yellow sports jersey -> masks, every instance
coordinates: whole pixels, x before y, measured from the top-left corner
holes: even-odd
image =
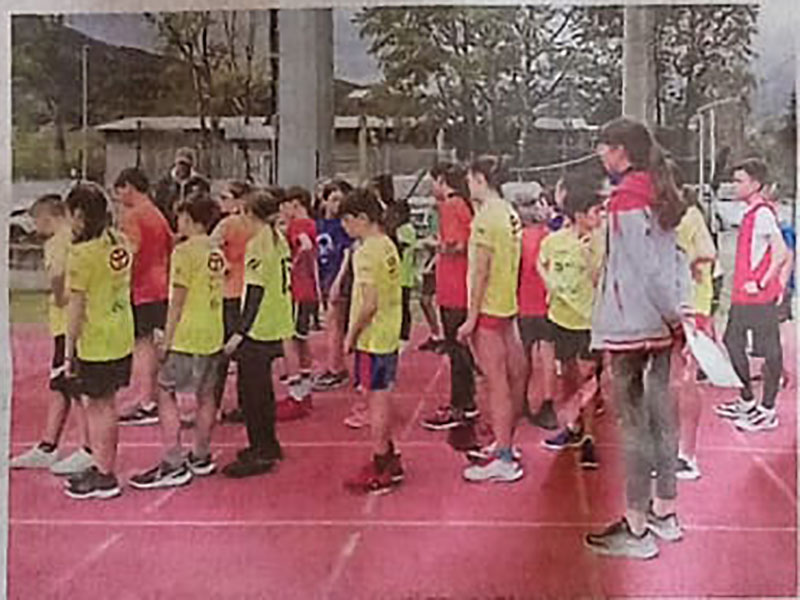
[[[291,256],[289,247],[283,234],[265,224],[247,244],[245,258],[245,286],[254,285],[264,288],[264,296],[255,320],[247,336],[257,341],[277,341],[291,338],[294,332],[294,325],[292,313],[291,286]]]
[[[556,232],[551,233],[543,240],[540,248],[539,261],[545,274],[545,283],[548,289],[549,299],[548,317],[551,321],[564,328],[572,330],[590,330],[594,289],[592,275],[597,263],[592,246],[597,244],[590,238],[583,242],[578,236],[576,230],[571,227],[566,227]]]
[[[174,287],[179,286],[188,290],[180,320],[177,325],[171,347],[172,351],[198,355],[209,355],[220,351],[224,341],[222,301],[225,270],[225,261],[222,252],[214,246],[207,235],[193,236],[178,244],[172,253],[170,279],[170,302],[174,293]]]
[[[690,206],[676,229],[677,244],[686,254],[690,265],[699,257],[714,255],[715,251],[712,237],[707,227],[702,213],[698,207]],[[692,277],[692,304],[695,311],[706,316],[710,315],[713,296],[713,286],[712,275],[713,263],[707,262],[698,265],[702,276],[699,282]]]
[[[67,265],[67,281],[71,293],[82,292],[85,296],[85,317],[77,343],[77,356],[80,360],[95,362],[116,360],[127,356],[132,353],[134,342],[134,331],[130,288],[132,255],[123,236],[114,230],[107,229],[97,238],[84,242],[73,244],[69,253]]]
[[[72,239],[71,227],[66,225],[53,234],[44,244],[44,265],[48,280],[52,282],[54,278],[66,276],[67,259]],[[64,335],[66,331],[66,306],[56,306],[55,295],[51,290],[49,297],[49,324],[51,333],[54,337]]]
[[[356,349],[367,353],[386,354],[397,351],[399,347],[402,306],[401,302],[400,267],[400,259],[395,245],[386,234],[366,238],[353,255],[354,277],[350,318],[350,322],[354,323],[363,305],[363,285],[374,286],[377,291],[377,310],[372,319],[360,334],[355,344]]]
[[[518,275],[521,250],[522,228],[521,222],[516,212],[510,204],[502,200],[485,202],[473,219],[468,250],[468,282],[471,290],[476,249],[479,245],[488,248],[492,254],[491,264],[487,288],[480,311],[481,314],[498,317],[510,317],[516,315],[518,310],[517,298]]]

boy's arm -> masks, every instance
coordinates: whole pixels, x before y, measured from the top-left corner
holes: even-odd
[[[459,328],[457,335],[459,340],[463,341],[471,335],[476,327],[481,308],[486,293],[493,256],[490,248],[479,243],[476,247],[474,269],[472,269],[472,279],[469,291],[467,318],[465,322]]]
[[[81,290],[72,290],[69,296],[69,301],[67,309],[67,322],[65,350],[65,358],[67,362],[71,362],[75,357],[75,345],[81,334],[85,320],[86,300],[86,293]]]
[[[56,307],[62,308],[67,305],[67,296],[65,286],[66,277],[64,272],[52,275],[50,279],[50,285]]]
[[[188,293],[188,289],[182,285],[178,284],[173,284],[171,296],[169,302],[164,338],[159,349],[162,359],[171,348],[178,323],[180,322]]]
[[[362,301],[360,310],[356,317],[351,323],[345,339],[344,347],[345,353],[349,353],[353,349],[358,338],[363,331],[373,319],[378,309],[378,298],[377,289],[375,285],[371,283],[361,283]]]

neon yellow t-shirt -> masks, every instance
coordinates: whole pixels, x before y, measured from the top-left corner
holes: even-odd
[[[44,266],[49,280],[66,275],[67,260],[72,240],[72,234],[70,226],[63,226],[44,243]],[[55,337],[65,334],[67,321],[66,310],[65,306],[60,307],[56,305],[55,295],[51,290],[48,303],[50,333]]]
[[[377,293],[377,310],[371,321],[360,334],[356,343],[356,349],[365,352],[377,354],[386,354],[395,352],[399,349],[402,306],[401,308],[400,259],[394,243],[385,235],[367,237],[355,252],[353,258],[354,278],[350,319],[351,324],[357,319],[363,305],[364,285],[376,287]]]
[[[501,317],[510,317],[516,315],[518,310],[517,298],[518,275],[521,250],[522,226],[518,215],[511,205],[503,200],[495,200],[484,203],[473,219],[468,250],[468,279],[470,290],[473,284],[473,270],[475,262],[475,253],[478,246],[486,247],[492,252],[492,258],[487,287],[480,313],[490,316]]]
[[[277,341],[291,338],[294,332],[294,324],[292,314],[291,285],[291,255],[289,247],[283,234],[278,230],[274,230],[268,225],[264,225],[247,244],[245,256],[245,285],[254,285],[264,288],[264,295],[255,320],[247,336],[257,341]]]
[[[86,296],[85,318],[77,344],[77,355],[79,359],[91,362],[111,361],[123,358],[131,354],[134,346],[134,329],[131,302],[131,275],[132,255],[124,237],[114,230],[108,229],[97,238],[72,245],[67,262],[67,281],[71,293],[82,292]]]
[[[172,254],[170,266],[170,302],[176,285],[187,289],[187,294],[180,320],[177,325],[171,347],[172,351],[198,355],[209,355],[217,352],[221,349],[224,339],[222,303],[225,262],[222,252],[214,246],[206,234],[191,237],[177,245]]]
[[[575,330],[587,330],[591,328],[591,320],[594,291],[592,275],[597,263],[593,250],[597,247],[596,237],[582,241],[578,236],[576,230],[570,227],[565,227],[558,231],[550,234],[543,240],[540,248],[539,261],[545,274],[545,283],[548,289],[549,297],[548,317],[553,322],[566,329]]]
[[[707,256],[714,253],[714,244],[700,209],[695,206],[690,206],[676,229],[677,244],[686,254],[691,265],[698,257]],[[699,265],[702,278],[699,282],[692,277],[692,305],[695,311],[706,316],[710,315],[713,296],[713,279],[712,275],[713,263],[707,262]]]
[[[401,287],[414,287],[416,276],[416,264],[415,257],[417,246],[417,238],[416,233],[413,227],[410,223],[406,223],[397,229],[396,233],[398,241],[406,246],[402,253],[401,262]]]

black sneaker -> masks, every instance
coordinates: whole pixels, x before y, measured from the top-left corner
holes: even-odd
[[[450,406],[446,405],[438,408],[433,415],[423,420],[421,424],[423,428],[434,431],[440,431],[454,429],[463,423],[464,417]]]
[[[158,424],[159,420],[158,415],[158,405],[154,405],[148,409],[138,405],[132,412],[120,416],[118,420],[119,425],[142,426]]]
[[[552,438],[544,440],[542,444],[546,449],[557,451],[572,447],[579,447],[589,438],[582,429],[577,431],[573,431],[565,427],[559,434]]]
[[[90,468],[79,476],[68,480],[65,492],[68,497],[75,499],[89,499],[93,498],[102,499],[109,499],[121,495],[121,490],[118,481],[114,474],[102,474],[95,465]]]
[[[423,351],[427,351],[438,352],[443,345],[443,340],[438,340],[430,337],[418,347],[418,350]]]
[[[244,478],[264,474],[272,471],[278,461],[274,459],[262,458],[252,453],[241,457],[237,457],[236,461],[228,464],[222,470],[223,475],[230,478]]]
[[[346,385],[349,379],[349,374],[347,370],[337,373],[327,371],[316,378],[313,383],[313,391],[326,391],[338,388]]]
[[[599,465],[596,455],[593,441],[590,436],[589,438],[585,439],[580,448],[580,453],[579,464],[584,469],[597,469]]]
[[[216,470],[217,466],[214,462],[210,454],[202,459],[190,452],[187,458],[186,463],[192,474],[200,476],[205,476],[213,474]]]
[[[282,448],[278,446],[276,449],[266,452],[250,447],[248,447],[238,450],[236,454],[238,460],[246,461],[256,457],[263,458],[269,460],[278,461],[283,459]]]
[[[223,423],[232,424],[239,424],[244,423],[244,416],[242,411],[239,407],[234,409],[223,413],[221,420]]]
[[[556,430],[558,427],[558,421],[556,413],[554,409],[552,400],[546,400],[536,413],[529,416],[529,421],[534,425],[542,429],[549,430]]]
[[[468,407],[463,410],[463,415],[465,419],[470,420],[476,420],[480,415],[480,410],[475,406],[471,406],[473,407]]]
[[[151,489],[167,487],[175,487],[184,485],[190,482],[193,476],[192,472],[186,464],[182,464],[176,467],[172,466],[165,462],[161,462],[160,464],[146,471],[136,475],[130,478],[129,484],[136,489]]]
[[[657,556],[659,552],[655,537],[651,530],[646,528],[643,534],[637,537],[631,530],[624,516],[620,521],[614,523],[598,534],[589,534],[585,536],[585,545],[595,553],[603,555],[647,560]]]

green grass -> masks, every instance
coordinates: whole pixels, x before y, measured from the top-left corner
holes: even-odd
[[[48,316],[48,304],[47,300],[48,296],[46,292],[16,291],[9,292],[10,308],[10,324],[33,323],[46,323]]]

